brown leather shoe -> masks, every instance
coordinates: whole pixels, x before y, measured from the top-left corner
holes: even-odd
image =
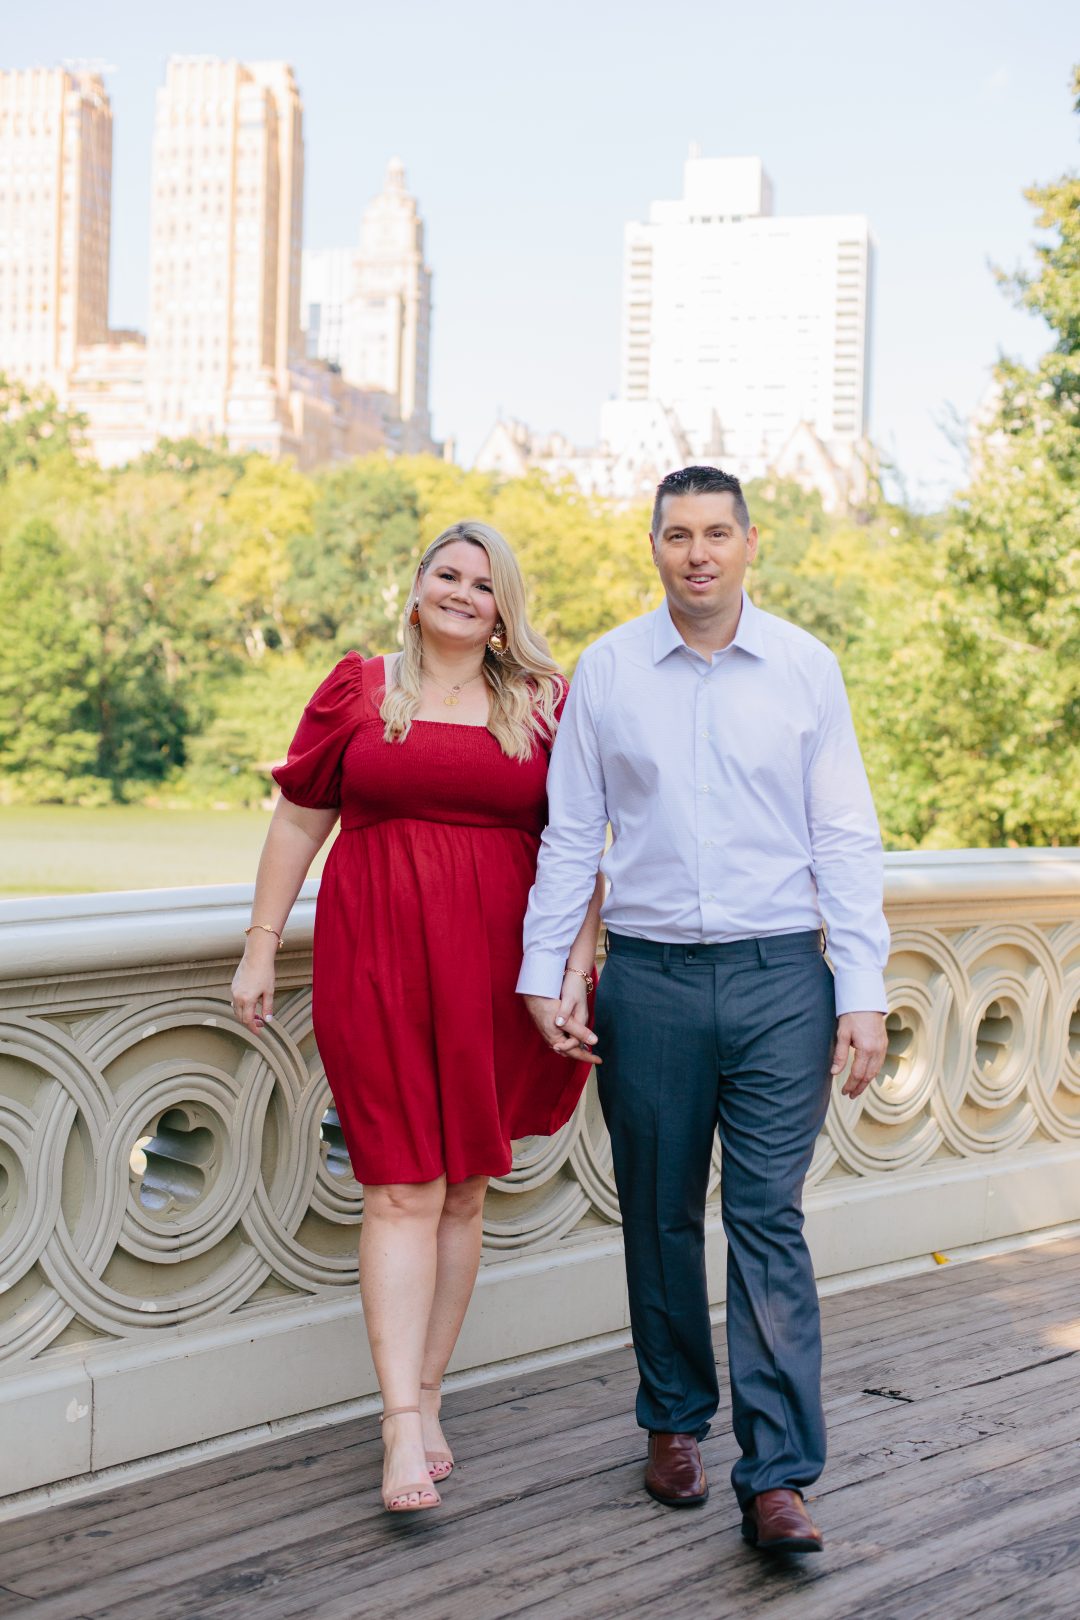
[[[764,1491],[752,1499],[743,1514],[742,1533],[744,1539],[762,1551],[817,1552],[822,1550],[823,1538],[811,1519],[800,1494],[796,1490],[778,1488]]]
[[[696,1438],[688,1434],[651,1433],[649,1439],[649,1458],[644,1477],[645,1489],[657,1502],[673,1507],[700,1506],[708,1500],[709,1489]]]

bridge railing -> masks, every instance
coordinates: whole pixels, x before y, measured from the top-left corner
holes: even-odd
[[[353,1179],[311,1029],[310,954],[315,885],[309,884],[290,919],[274,1025],[254,1039],[230,1015],[228,989],[251,899],[246,886],[4,902],[0,907],[0,1434],[0,1496],[352,1401],[375,1390],[354,1281],[363,1192]],[[889,1054],[883,1078],[856,1103],[835,1095],[811,1170],[807,1226],[821,1277],[1080,1221],[1080,849],[890,855],[886,902],[891,925]],[[485,1266],[454,1366],[468,1369],[593,1340],[627,1327],[616,1202],[606,1138],[593,1090],[558,1137],[521,1143],[512,1173],[492,1186],[485,1215]],[[714,1299],[723,1301],[723,1235],[715,1209],[708,1225]]]

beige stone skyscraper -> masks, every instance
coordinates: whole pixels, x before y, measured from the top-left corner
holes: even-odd
[[[202,58],[172,58],[157,101],[151,235],[151,294],[147,366],[147,400],[151,426],[156,436],[223,434],[239,445],[275,454],[299,452],[298,427],[289,404],[290,366],[300,355],[299,308],[303,183],[302,106],[292,70],[284,63],[241,63]]]
[[[0,371],[31,384],[44,383],[61,391],[79,345],[104,341],[107,334],[113,113],[101,76],[93,72],[35,69],[0,73]]]
[[[424,261],[424,229],[415,198],[406,190],[404,167],[396,158],[389,163],[384,189],[364,213],[351,293],[344,309],[341,364],[344,376],[359,387],[380,390],[395,399],[402,424],[402,448],[422,451],[432,447],[428,396],[431,311],[431,273]]]

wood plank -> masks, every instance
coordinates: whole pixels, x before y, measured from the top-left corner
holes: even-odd
[[[715,1489],[707,1509],[677,1515],[650,1502],[641,1489],[643,1440],[632,1419],[635,1366],[627,1350],[447,1394],[445,1425],[461,1461],[440,1513],[395,1519],[383,1514],[376,1495],[381,1453],[374,1419],[298,1435],[0,1527],[0,1565],[14,1609],[1,1610],[46,1620],[228,1620],[372,1620],[421,1607],[428,1620],[503,1620],[503,1616],[625,1616],[660,1601],[667,1617],[795,1615],[811,1620],[826,1576],[831,1620],[910,1596],[912,1615],[988,1613],[1012,1592],[1024,1594],[1023,1620],[1036,1620],[1035,1594],[1045,1592],[1046,1618],[1077,1614],[1075,1575],[1071,1609],[1062,1608],[1078,1540],[1033,1532],[1036,1511],[1055,1526],[1080,1470],[1080,1357],[1049,1338],[1051,1331],[1075,1322],[1080,1245],[1073,1242],[889,1283],[824,1301],[827,1396],[833,1455],[813,1508],[828,1533],[828,1552],[781,1575],[742,1545],[726,1475],[735,1453],[726,1403],[704,1448]],[[911,1400],[861,1393],[884,1369]]]
[[[823,1336],[826,1352],[838,1367],[855,1358],[869,1344],[913,1341],[929,1343],[973,1339],[992,1324],[1012,1326],[1032,1319],[1049,1323],[1060,1320],[1066,1323],[1076,1320],[1076,1303],[1080,1290],[1075,1280],[1056,1279],[1053,1283],[1025,1283],[1008,1293],[992,1289],[965,1302],[946,1295],[931,1308],[920,1305],[905,1316],[893,1319],[887,1332],[871,1332],[854,1318],[850,1329],[839,1339],[832,1333],[828,1313],[823,1310]]]
[[[961,1260],[927,1268],[886,1282],[844,1288],[826,1298],[840,1321],[851,1312],[871,1322],[900,1310],[911,1301],[934,1297],[946,1288],[959,1295],[978,1293],[995,1286],[1009,1287],[1023,1277],[1039,1275],[1059,1277],[1080,1275],[1080,1240],[1074,1238],[1057,1242],[1040,1244],[973,1261]]]
[[[688,1514],[674,1516],[660,1509],[659,1513],[661,1524],[665,1519],[670,1523],[673,1517],[684,1523],[700,1519],[703,1528],[707,1522],[706,1515]],[[515,1577],[524,1579],[530,1572],[526,1569],[523,1570],[519,1560],[515,1559],[514,1564]],[[591,1531],[586,1531],[586,1541],[591,1542],[607,1539],[599,1535],[594,1536]],[[916,1497],[921,1495],[921,1484],[915,1484],[912,1491]],[[635,1542],[640,1541],[640,1531],[636,1527],[633,1533]],[[447,1572],[445,1564],[440,1571],[444,1579]],[[550,1562],[547,1552],[543,1554],[545,1563]],[[565,1552],[565,1548],[560,1544],[560,1556]],[[504,1544],[500,1544],[500,1552],[504,1551]],[[504,1593],[502,1601],[506,1601]],[[634,1487],[637,1488],[637,1480]],[[665,1539],[670,1539],[667,1535]]]
[[[264,1465],[257,1460],[267,1455],[267,1467],[273,1466],[281,1455],[310,1450],[312,1435],[303,1435],[272,1442],[251,1452],[197,1466],[201,1477],[191,1480],[189,1495],[200,1496],[215,1478],[234,1478],[238,1467],[253,1478]],[[59,1536],[76,1528],[80,1520],[90,1529],[111,1521],[120,1503],[116,1492],[50,1511],[50,1516],[66,1515],[70,1521],[55,1533]],[[602,1357],[571,1365],[569,1382],[566,1367],[529,1375],[519,1382],[522,1394],[539,1384],[553,1387],[553,1378],[561,1378],[565,1389],[570,1390],[595,1376],[591,1363],[608,1359]],[[503,1386],[490,1384],[457,1393],[452,1398],[459,1412],[463,1403],[473,1411],[486,1410],[493,1401],[499,1402]],[[904,1279],[866,1291],[842,1295],[824,1304],[826,1339],[830,1333],[830,1314],[838,1304],[866,1299],[868,1293],[889,1292],[928,1280],[920,1277]],[[23,1519],[0,1527],[0,1548],[6,1550],[37,1538],[32,1520]],[[173,1476],[145,1482],[141,1489],[142,1495],[153,1494],[158,1500],[174,1502],[180,1500],[172,1480],[183,1480],[193,1474],[193,1469],[184,1469]],[[350,1438],[351,1424],[346,1424],[317,1432],[323,1450],[356,1442]],[[933,1273],[929,1280],[942,1286],[947,1282],[955,1293],[955,1284],[964,1280],[961,1274],[1001,1264],[996,1260],[967,1265],[956,1274]],[[619,1382],[625,1382],[628,1393],[632,1391],[634,1379],[632,1359],[626,1355]],[[832,1380],[840,1369],[833,1355],[827,1363],[827,1374]],[[1025,1259],[1042,1253],[1037,1249],[1004,1258],[1008,1260]],[[955,1308],[950,1304],[946,1310],[955,1334]],[[863,1335],[861,1349],[864,1360],[869,1350]],[[580,1377],[571,1376],[580,1368]],[[1066,1297],[1071,1298],[1071,1291],[1066,1288]]]
[[[4,1586],[0,1586],[0,1616],[7,1620],[16,1620],[16,1617],[24,1617],[29,1620],[33,1612],[33,1604],[28,1602],[26,1598]]]
[[[311,1546],[319,1531],[330,1531],[331,1552],[339,1537],[347,1533],[364,1553],[396,1522],[382,1510],[377,1491],[380,1462],[379,1442],[373,1436],[365,1476],[356,1481],[352,1492],[338,1492],[334,1501],[302,1506],[287,1517],[271,1509],[253,1529],[236,1534],[210,1519],[211,1533],[204,1525],[199,1560],[208,1568],[232,1557],[249,1558],[294,1541]],[[522,1448],[508,1437],[508,1450],[517,1460],[517,1470],[504,1469],[496,1480],[479,1471],[470,1490],[466,1467],[456,1481],[458,1495],[471,1504],[475,1492],[479,1506],[496,1504],[535,1488],[536,1474],[557,1481],[567,1474],[564,1436],[547,1421],[543,1433],[528,1449],[529,1463],[521,1462]],[[613,1438],[621,1433],[622,1443],[635,1462],[640,1455],[640,1440],[631,1420],[619,1415],[584,1425],[579,1432],[589,1437],[588,1448],[573,1456],[569,1477],[574,1481],[590,1470],[601,1470],[610,1464]],[[78,1591],[82,1601],[99,1595],[97,1583],[88,1580],[85,1561],[76,1556],[23,1572],[16,1588],[43,1599],[53,1593]],[[184,1537],[169,1538],[165,1532],[165,1542],[155,1536],[153,1561],[146,1561],[145,1538],[136,1539],[126,1559],[133,1574],[165,1582],[175,1575],[176,1554]],[[104,1582],[125,1580],[127,1572],[106,1548]]]
[[[246,1481],[253,1495],[266,1490],[266,1479],[294,1468],[306,1470],[308,1478],[318,1477],[331,1456],[379,1444],[378,1419],[364,1418],[302,1434],[186,1468],[98,1496],[63,1505],[0,1526],[0,1555],[7,1570],[19,1549],[40,1547],[43,1561],[64,1556],[65,1546],[76,1545],[80,1551],[92,1545],[95,1533],[107,1528],[116,1543],[127,1534],[140,1534],[175,1517],[205,1514],[208,1494],[220,1485],[228,1490]],[[602,1371],[588,1371],[590,1363],[547,1369],[496,1385],[478,1386],[447,1396],[447,1410],[454,1413],[455,1434],[461,1434],[465,1446],[471,1433],[486,1443],[485,1415],[513,1408],[517,1402],[536,1403],[547,1395],[551,1400],[535,1408],[538,1414],[563,1404],[569,1392],[596,1386],[597,1403],[603,1404],[603,1392],[611,1383],[609,1354],[595,1359]],[[632,1356],[625,1368],[625,1407],[629,1408],[637,1381]],[[147,1519],[147,1511],[160,1506],[156,1519]],[[467,1408],[463,1419],[458,1408]]]
[[[153,1504],[148,1510],[136,1507],[110,1525],[62,1533],[9,1554],[3,1563],[8,1578],[38,1595],[63,1589],[73,1569],[83,1581],[99,1566],[114,1569],[145,1562],[144,1540],[152,1536],[156,1551],[163,1554],[183,1545],[190,1536],[189,1519],[221,1521],[249,1505],[253,1524],[277,1517],[281,1500],[294,1497],[299,1488],[310,1501],[333,1500],[362,1473],[376,1480],[381,1466],[381,1443],[376,1419],[367,1419],[359,1427],[363,1435],[349,1448],[336,1450],[328,1460],[313,1451],[217,1487],[208,1498],[206,1491],[186,1490],[182,1500]],[[516,1452],[522,1445],[532,1445],[550,1436],[553,1420],[565,1407],[565,1394],[556,1388],[475,1416],[476,1451],[485,1455]],[[624,1425],[625,1414],[609,1412],[602,1391],[585,1389],[591,1404],[579,1397],[577,1422],[591,1421],[597,1407],[602,1420]],[[371,1512],[382,1512],[370,1484]],[[41,1587],[34,1582],[34,1571],[41,1571]]]
[[[1011,1593],[1000,1600],[986,1604],[980,1612],[1000,1620],[1015,1620],[1019,1611],[1024,1620],[1076,1620],[1077,1608],[1077,1593],[1080,1588],[1080,1568],[1075,1561],[1061,1572],[1051,1577],[1041,1576],[1037,1588],[1028,1587],[1019,1606]]]
[[[904,1435],[912,1419],[903,1409],[898,1410],[893,1406],[891,1416],[891,1425],[900,1432],[900,1443],[891,1440],[886,1448],[888,1464],[892,1464],[925,1455],[926,1446],[904,1442]],[[863,1453],[858,1460],[858,1472],[862,1477],[867,1473],[881,1473],[887,1461],[870,1453]],[[640,1441],[636,1435],[630,1435],[630,1451],[634,1454],[630,1466],[640,1472]],[[146,1556],[146,1539],[139,1539],[133,1546],[134,1562],[141,1566]],[[183,1544],[183,1535],[171,1545],[162,1545],[160,1537],[154,1536],[155,1552],[162,1554],[173,1551],[173,1545]],[[936,1430],[936,1443],[942,1448],[947,1448],[952,1443],[961,1443],[968,1435],[960,1435],[960,1442],[950,1442],[949,1437],[941,1435],[941,1425]],[[304,1511],[316,1505],[309,1494],[308,1482],[301,1480],[300,1484],[304,1497]],[[104,1547],[108,1568],[117,1569],[117,1551],[111,1547]],[[67,1583],[64,1577],[57,1578],[55,1567],[50,1567],[49,1574],[50,1590]],[[73,1561],[80,1580],[86,1578],[87,1572],[86,1561],[82,1556]],[[259,1516],[280,1525],[279,1509],[274,1508],[264,1515]],[[207,1515],[216,1523],[220,1523],[221,1514],[207,1503]],[[379,1521],[382,1513],[377,1513],[372,1497],[372,1507],[367,1516],[371,1518],[372,1510]],[[288,1490],[295,1490],[295,1482],[287,1481]],[[240,1552],[251,1554],[251,1547],[243,1547]],[[602,1455],[607,1461],[607,1449]],[[504,1486],[513,1482],[504,1480]],[[280,1529],[279,1537],[286,1533]],[[485,1503],[479,1503],[479,1507],[483,1508]]]
[[[1004,1541],[996,1536],[989,1551],[983,1544],[952,1571],[926,1580],[912,1572],[910,1583],[894,1587],[893,1600],[903,1610],[904,1620],[939,1620],[944,1613],[951,1620],[969,1620],[1008,1603],[1013,1615],[1029,1620],[1032,1612],[1026,1600],[1033,1586],[1046,1596],[1052,1577],[1072,1572],[1069,1608],[1057,1610],[1075,1620],[1080,1601],[1080,1522],[1061,1522],[1054,1516],[1036,1533]],[[991,1529],[999,1529],[991,1520]]]
[[[789,1562],[797,1566],[777,1582],[773,1561],[746,1549],[741,1559],[718,1568],[717,1549],[704,1532],[682,1546],[674,1570],[666,1548],[646,1547],[643,1556],[598,1574],[571,1568],[572,1587],[559,1598],[565,1620],[617,1620],[633,1604],[642,1613],[654,1602],[663,1604],[665,1620],[690,1620],[715,1611],[712,1606],[720,1595],[732,1614],[775,1613],[760,1601],[763,1581],[771,1581],[786,1602],[797,1591],[801,1620],[861,1620],[885,1600],[885,1614],[907,1620],[907,1610],[895,1597],[896,1589],[917,1570],[924,1579],[951,1571],[981,1550],[984,1554],[1006,1530],[1017,1537],[1043,1521],[1056,1500],[1065,1514],[1080,1512],[1080,1484],[1075,1484],[1078,1446],[1072,1445],[1054,1467],[1042,1471],[1042,1487],[1032,1488],[1037,1475],[1011,1481],[996,1492],[988,1485],[980,1492],[981,1514],[972,1521],[972,1504],[952,1487],[910,1501],[884,1525],[861,1513],[850,1541],[831,1534],[825,1554]],[[507,1618],[557,1612],[526,1600],[504,1610]],[[733,1541],[737,1527],[732,1521],[725,1529]]]
[[[835,1301],[826,1297],[822,1300],[823,1334],[826,1342],[839,1353],[863,1342],[888,1338],[918,1322],[931,1326],[950,1321],[956,1328],[958,1315],[964,1322],[987,1318],[995,1313],[1008,1316],[1014,1311],[1051,1306],[1056,1298],[1065,1306],[1080,1293],[1080,1278],[1051,1273],[1023,1277],[1010,1285],[988,1279],[984,1288],[963,1291],[956,1286],[946,1290],[944,1274],[938,1273],[939,1287],[934,1291],[902,1301],[890,1302],[890,1308],[864,1317],[854,1313],[840,1317],[834,1309]]]
[[[530,1603],[537,1597],[537,1581],[548,1576],[561,1593],[568,1578],[576,1587],[592,1568],[598,1549],[615,1547],[621,1564],[649,1547],[650,1532],[661,1537],[668,1569],[663,1579],[681,1582],[687,1572],[682,1559],[672,1556],[685,1539],[715,1541],[721,1533],[740,1558],[746,1556],[735,1534],[737,1519],[732,1500],[723,1491],[717,1509],[675,1515],[649,1502],[640,1490],[640,1458],[626,1468],[588,1476],[585,1494],[576,1487],[568,1501],[566,1489],[556,1486],[535,1493],[525,1525],[518,1520],[522,1502],[515,1502],[512,1530],[484,1515],[471,1536],[467,1525],[456,1525],[452,1538],[417,1529],[408,1542],[407,1570],[389,1554],[338,1546],[336,1559],[320,1546],[300,1548],[300,1562],[275,1560],[268,1583],[260,1589],[259,1614],[268,1617],[337,1612],[333,1604],[343,1588],[353,1592],[361,1580],[367,1601],[375,1601],[386,1585],[387,1600],[406,1607],[422,1602],[434,1575],[448,1614],[455,1614],[459,1586],[463,1614],[514,1614],[525,1593]],[[190,1606],[177,1607],[178,1589],[171,1591],[159,1614],[180,1617],[202,1615],[222,1620],[245,1614],[244,1601],[217,1603],[206,1586],[190,1593]],[[505,1582],[495,1586],[489,1603],[490,1570],[485,1576],[482,1607],[476,1610],[477,1562],[495,1543]],[[925,1470],[910,1469],[921,1477],[912,1480],[909,1494],[921,1517]],[[125,1608],[116,1610],[116,1620],[137,1611]],[[584,1570],[570,1559],[577,1547]],[[539,1561],[536,1571],[527,1563],[530,1555]],[[111,1608],[102,1614],[113,1620]]]

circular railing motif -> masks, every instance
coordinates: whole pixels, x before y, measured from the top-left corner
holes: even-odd
[[[223,988],[132,996],[75,1017],[25,1009],[0,1018],[0,1358],[31,1358],[61,1338],[141,1338],[167,1327],[219,1319],[273,1297],[337,1293],[355,1284],[357,1236],[363,1205],[312,1033],[310,989],[283,994],[273,1025],[255,1039],[232,1019]],[[947,928],[904,923],[895,930],[889,972],[888,1054],[880,1079],[857,1102],[841,1097],[838,1077],[808,1183],[888,1177],[942,1156],[972,1159],[1080,1137],[1080,923],[1041,928],[1021,920]],[[491,1257],[543,1249],[619,1222],[609,1143],[592,1082],[573,1118],[556,1136],[518,1142],[512,1171],[492,1183],[485,1213],[485,1244]],[[716,1150],[709,1198],[718,1203],[721,1160]]]

